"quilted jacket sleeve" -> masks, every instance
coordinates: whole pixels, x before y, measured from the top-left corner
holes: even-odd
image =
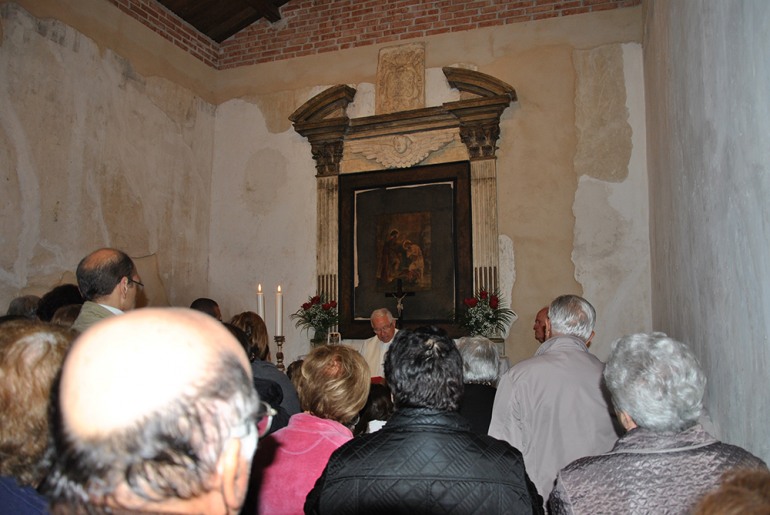
[[[326,468],[321,476],[317,480],[312,490],[308,494],[304,506],[304,513],[316,515],[320,513],[320,499],[326,475]]]
[[[570,500],[569,495],[565,489],[560,474],[557,477],[556,484],[550,495],[548,502],[549,513],[552,515],[572,515],[574,512]]]

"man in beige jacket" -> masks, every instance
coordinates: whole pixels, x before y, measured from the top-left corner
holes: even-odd
[[[507,441],[522,452],[528,473],[544,500],[548,498],[559,470],[577,458],[609,451],[617,439],[610,408],[601,384],[604,363],[588,352],[586,344],[592,338],[596,310],[584,299],[575,295],[563,295],[550,303],[546,331],[551,337],[540,345],[534,356],[515,365],[501,377],[495,398],[489,432],[490,436]]]
[[[138,292],[143,286],[135,265],[129,256],[119,250],[108,248],[103,248],[93,252],[81,260],[77,268],[76,274],[80,291],[86,301],[82,307],[79,315],[73,324],[73,329],[82,332],[100,320],[134,309]]]

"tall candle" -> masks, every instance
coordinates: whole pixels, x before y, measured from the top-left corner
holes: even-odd
[[[282,292],[280,284],[277,288],[276,297],[275,336],[283,336],[283,325],[282,321],[283,307],[283,297]]]
[[[265,313],[264,295],[262,291],[262,285],[258,283],[257,290],[257,313],[264,321]]]

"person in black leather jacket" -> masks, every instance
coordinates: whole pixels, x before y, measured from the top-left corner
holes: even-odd
[[[506,442],[471,432],[469,425],[457,412],[463,392],[462,358],[454,343],[445,333],[434,328],[420,328],[413,332],[404,330],[398,333],[386,355],[384,367],[387,382],[392,391],[396,411],[381,431],[354,438],[333,453],[325,470],[306,500],[304,513],[319,514],[412,514],[451,513],[455,514],[542,513],[542,500],[527,475],[521,453]]]

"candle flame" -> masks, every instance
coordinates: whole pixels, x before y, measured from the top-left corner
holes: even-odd
[[[258,293],[262,293],[262,287],[261,282],[259,285],[258,283],[257,291]]]
[[[278,293],[282,292],[281,291],[281,287],[279,284],[277,288]]]

